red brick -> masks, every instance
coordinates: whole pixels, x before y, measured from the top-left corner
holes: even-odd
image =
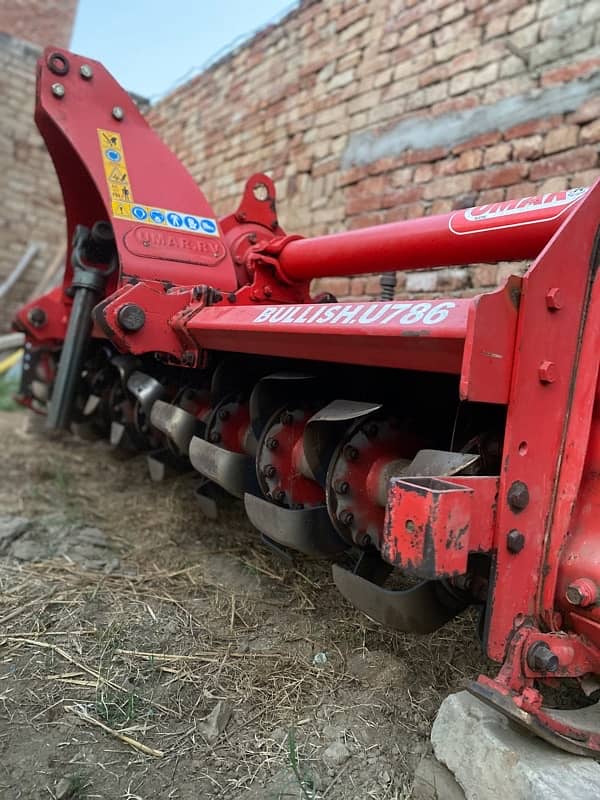
[[[484,153],[483,160],[484,165],[487,166],[500,163],[507,163],[510,158],[512,148],[510,143],[502,142],[486,149]]]
[[[497,272],[497,265],[486,265],[473,266],[469,271],[472,285],[477,288],[488,286],[493,286],[496,284]]]
[[[600,118],[600,94],[584,102],[575,112],[567,116],[566,121],[569,123],[579,123],[586,122]]]
[[[586,144],[600,141],[600,119],[598,119],[581,128],[580,138],[581,144]]]
[[[360,277],[355,277],[351,279],[350,288],[350,292],[351,296],[359,296],[365,294],[365,282],[364,278]]]
[[[508,141],[516,138],[528,136],[537,133],[544,133],[562,124],[562,116],[554,116],[549,118],[537,119],[519,124],[508,129],[504,133],[503,138]]]
[[[482,147],[494,144],[500,140],[501,136],[499,132],[488,132],[456,145],[452,148],[454,153],[459,154],[466,150]]]
[[[566,83],[579,77],[591,74],[597,71],[600,64],[600,58],[593,58],[549,70],[542,74],[541,79],[542,86],[545,86],[560,83]]]
[[[441,147],[438,147],[427,150],[414,150],[408,151],[405,157],[406,164],[426,163],[435,161],[445,156],[447,152],[446,148]]]
[[[456,171],[460,172],[465,171],[470,171],[478,168],[482,165],[483,154],[480,149],[469,149],[462,152],[456,162]]]
[[[16,2],[2,3],[2,13],[1,28],[2,32],[14,36],[19,39],[44,47],[50,45],[68,48],[77,9],[78,0],[27,0],[27,2]]]
[[[513,140],[512,144],[513,148],[513,155],[516,160],[528,160],[537,158],[541,156],[543,152],[543,139],[541,135],[537,134],[528,137],[520,138]]]
[[[596,148],[588,145],[584,147],[547,157],[531,164],[530,169],[530,180],[542,180],[549,177],[580,171],[597,167],[598,163],[598,152]]]
[[[544,153],[549,154],[565,150],[569,150],[576,147],[579,134],[579,128],[575,125],[565,125],[549,131],[545,138],[544,147]]]
[[[506,186],[519,182],[527,173],[528,166],[521,164],[513,164],[494,169],[490,169],[478,174],[473,177],[473,188],[477,190]]]

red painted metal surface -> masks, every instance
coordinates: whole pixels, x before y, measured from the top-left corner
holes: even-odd
[[[450,301],[318,304],[257,306],[216,305],[202,310],[186,321],[186,329],[200,348],[286,356],[292,358],[301,358],[454,373],[460,373],[468,310],[471,300],[458,299]]]
[[[231,257],[220,236],[208,236],[187,226],[184,218],[214,219],[214,212],[192,177],[146,122],[129,96],[99,63],[68,52],[48,48],[39,62],[35,119],[53,159],[64,195],[69,241],[76,224],[91,226],[97,219],[110,219],[115,232],[122,274],[146,280],[158,280],[185,285],[206,282],[228,292],[238,287]],[[150,223],[152,210],[177,214],[180,218],[179,227]],[[56,53],[68,64],[67,74],[57,76],[49,67],[49,58]],[[146,218],[139,221],[131,210],[136,207],[143,209]],[[92,70],[92,77],[86,80],[80,72],[85,64]],[[71,266],[67,257],[65,283],[71,278]],[[58,97],[52,89],[59,84],[64,93]],[[120,205],[129,217],[116,216]]]
[[[493,547],[498,479],[493,477],[456,475],[448,479],[392,479],[388,495],[381,545],[381,553],[388,562],[424,578],[440,578],[466,573],[468,553],[490,552]]]
[[[68,231],[109,218],[115,234],[118,265],[94,311],[91,347],[104,339],[107,352],[143,356],[143,361],[191,375],[179,384],[209,386],[209,367],[225,353],[245,354],[238,369],[262,356],[320,362],[397,369],[422,373],[457,376],[458,390],[448,409],[449,424],[475,404],[494,405],[492,417],[503,429],[500,473],[394,481],[386,499],[389,463],[408,455],[391,446],[354,471],[354,509],[329,500],[335,487],[327,487],[327,512],[334,527],[342,510],[357,520],[355,543],[368,527],[368,546],[408,573],[428,579],[465,577],[473,560],[489,555],[490,575],[479,576],[488,587],[484,636],[487,655],[504,664],[496,680],[482,680],[487,699],[509,712],[519,709],[559,736],[576,738],[577,731],[546,714],[533,680],[600,674],[600,613],[596,599],[600,584],[600,401],[597,387],[600,345],[600,291],[597,280],[600,185],[497,203],[436,216],[310,239],[285,235],[276,218],[274,183],[263,174],[251,177],[238,210],[217,222],[207,200],[173,154],[157,139],[126,94],[99,64],[60,50],[39,61],[36,119],[56,165],[66,205]],[[316,277],[353,274],[521,259],[534,260],[527,274],[484,296],[419,301],[319,303],[309,296],[309,281]],[[205,389],[197,412],[207,424],[207,437],[224,449],[254,455],[256,444],[245,383],[214,403]],[[19,310],[16,322],[32,346],[60,349],[71,313],[73,268],[68,254],[63,285]],[[321,504],[325,485],[304,464],[302,433],[309,412],[301,413],[274,468],[286,474],[279,483],[292,504]],[[127,328],[121,312],[125,304],[134,306],[142,325]],[[132,408],[121,381],[104,392]],[[592,750],[600,750],[600,734],[585,739]],[[447,447],[460,450],[452,435]],[[58,76],[55,64],[69,67]],[[412,384],[399,387],[410,395]]]
[[[600,217],[600,184],[596,184],[584,201],[566,220],[570,236],[556,235],[524,277],[517,330],[517,345],[508,410],[498,504],[497,528],[495,537],[496,557],[493,603],[488,606],[487,647],[491,657],[501,661],[517,615],[526,614],[551,627],[559,556],[568,530],[582,472],[591,417],[598,366],[597,357],[581,361],[582,348],[599,351],[598,299],[595,277],[596,239]],[[518,554],[507,549],[507,536],[511,530],[518,530],[525,538],[525,546]],[[551,288],[560,288],[565,306],[557,311],[548,304],[547,294]],[[556,365],[555,378],[549,383],[540,376],[540,365],[547,360]],[[526,485],[528,499],[511,503],[510,491],[519,493],[520,485]],[[572,241],[578,241],[578,248],[572,248]]]
[[[473,493],[471,489],[439,478],[392,479],[388,496],[388,506],[381,553],[388,562],[411,574],[426,579],[458,576],[466,573],[470,546],[469,539]]]
[[[356,274],[372,272],[375,263],[378,271],[421,269],[456,264],[535,258],[562,223],[570,211],[585,195],[586,189],[575,189],[486,205],[439,215],[291,242],[281,251],[280,262],[281,273],[289,280],[304,280],[317,277]]]

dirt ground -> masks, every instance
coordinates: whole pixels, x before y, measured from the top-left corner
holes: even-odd
[[[0,412],[1,472],[0,557],[0,796],[6,800],[54,798],[160,799],[243,798],[250,800],[398,800],[411,797],[413,771],[427,749],[430,725],[442,699],[488,666],[481,655],[472,615],[467,614],[434,635],[425,637],[391,634],[348,606],[333,585],[328,564],[299,557],[288,563],[262,546],[235,499],[226,502],[216,523],[203,518],[193,497],[194,475],[186,474],[157,485],[149,482],[144,455],[122,461],[105,442],[51,441],[32,431],[24,412]]]

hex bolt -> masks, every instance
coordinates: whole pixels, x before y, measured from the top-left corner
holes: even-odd
[[[280,423],[285,426],[291,425],[294,420],[293,414],[288,411],[284,411],[280,416]]]
[[[553,287],[548,290],[545,297],[547,308],[552,311],[559,310],[563,307],[563,301],[561,291],[558,287]]]
[[[346,444],[343,449],[343,454],[346,460],[350,461],[354,461],[358,458],[359,452],[357,448],[350,444]]]
[[[51,88],[52,94],[56,97],[60,99],[64,97],[65,93],[65,89],[62,83],[54,83]]]
[[[229,419],[231,415],[230,414],[229,410],[225,408],[221,408],[218,412],[218,418],[223,421],[225,421]]]
[[[270,479],[274,478],[277,472],[275,466],[271,464],[267,464],[263,469],[262,473],[265,478]]]
[[[334,484],[334,489],[337,494],[344,495],[348,493],[349,489],[349,482],[341,480],[337,480]]]
[[[126,331],[133,332],[139,331],[145,324],[145,313],[142,307],[133,303],[127,303],[120,307],[117,313],[117,322],[122,329]]]
[[[338,518],[342,525],[347,526],[347,527],[351,526],[354,520],[354,514],[350,511],[346,510],[341,512]]]
[[[596,585],[591,579],[583,578],[579,578],[568,585],[565,594],[567,600],[570,604],[575,606],[586,607],[596,603],[598,595],[598,590]]]
[[[513,511],[518,512],[524,510],[527,506],[529,502],[529,493],[527,485],[523,482],[518,480],[513,482],[508,492],[507,499],[509,505]]]
[[[378,433],[378,425],[372,423],[365,426],[363,430],[367,438],[372,439],[376,437]]]
[[[520,552],[523,548],[525,544],[525,538],[524,534],[519,531],[515,529],[510,531],[507,535],[506,544],[507,548],[511,553],[516,554]]]
[[[364,534],[366,535],[362,536],[359,543],[361,547],[365,547],[365,548],[370,546],[372,542],[371,537],[369,534]]]
[[[265,445],[268,450],[275,450],[278,448],[279,444],[278,440],[274,437],[270,437],[266,439]]]
[[[553,383],[556,379],[556,366],[554,362],[545,360],[540,363],[538,370],[538,374],[540,382],[544,384],[548,384]]]
[[[273,498],[276,502],[280,502],[280,503],[284,501],[286,497],[285,491],[284,491],[280,488],[279,488],[273,491]]]
[[[221,435],[218,431],[212,430],[214,431],[211,431],[208,437],[209,442],[215,444],[219,443],[221,440]]]
[[[93,71],[90,65],[86,64],[82,64],[79,71],[81,77],[85,80],[90,80],[93,76]]]
[[[119,121],[123,120],[124,117],[124,113],[123,109],[119,106],[114,106],[112,110],[112,115],[115,120]]]
[[[28,320],[33,327],[38,328],[42,327],[47,321],[47,317],[46,313],[42,308],[38,307],[34,307],[29,310],[27,316]]]
[[[534,671],[546,673],[553,673],[557,671],[559,667],[559,661],[558,657],[545,642],[536,642],[528,649],[527,656],[527,665]]]

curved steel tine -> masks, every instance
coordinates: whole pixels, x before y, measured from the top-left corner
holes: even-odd
[[[335,585],[344,597],[353,605],[373,620],[387,627],[398,631],[425,634],[436,631],[464,609],[450,608],[441,602],[436,592],[435,581],[425,581],[405,590],[387,589],[334,563],[332,568]]]
[[[235,497],[242,498],[250,483],[250,477],[254,471],[254,460],[251,456],[234,452],[221,448],[194,435],[190,441],[189,452],[189,458],[193,466],[198,472],[223,488]]]
[[[249,407],[251,423],[254,434],[258,438],[262,431],[263,427],[277,409],[304,396],[304,390],[310,387],[315,380],[315,375],[287,372],[280,372],[268,375],[260,379],[254,387],[249,399]]]
[[[411,463],[402,468],[398,475],[404,477],[448,477],[454,475],[475,464],[480,458],[479,454],[462,453],[447,451],[427,449],[422,449],[416,453]]]
[[[141,367],[141,363],[140,360],[133,356],[125,354],[119,354],[110,359],[110,364],[115,367],[119,375],[123,387],[125,388],[130,374],[135,370]]]
[[[148,415],[155,401],[161,398],[165,392],[165,387],[157,380],[153,377],[139,371],[134,371],[129,376],[127,380],[127,390],[136,398],[145,414]]]
[[[154,402],[150,414],[150,421],[152,426],[166,435],[181,454],[187,456],[189,449],[190,442],[194,434],[198,432],[200,424],[194,416],[179,406],[168,403],[159,399]]]
[[[325,505],[302,509],[292,509],[281,507],[260,497],[246,493],[244,497],[245,510],[250,521],[260,532],[275,542],[307,555],[329,558],[348,549],[348,545],[342,541],[333,528]]]
[[[303,438],[303,445],[306,461],[311,472],[317,482],[324,486],[329,462],[340,437],[340,427],[344,427],[353,421],[370,415],[382,409],[382,404],[342,400],[335,400],[315,413],[308,421],[305,428]]]
[[[92,416],[96,411],[100,405],[102,401],[101,397],[95,394],[90,394],[85,402],[82,414],[85,417]]]

